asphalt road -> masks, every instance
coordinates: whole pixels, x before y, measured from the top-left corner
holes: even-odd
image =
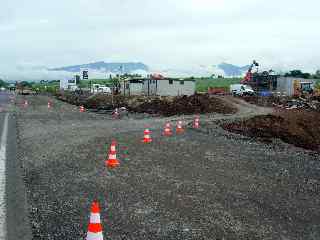
[[[29,221],[27,212],[26,197],[24,185],[22,178],[20,163],[17,160],[16,118],[14,113],[10,107],[10,97],[14,96],[7,92],[0,92],[0,127],[1,131],[0,150],[0,240],[27,239],[31,239],[31,233],[29,225]]]

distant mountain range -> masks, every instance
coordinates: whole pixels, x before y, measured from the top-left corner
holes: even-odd
[[[58,71],[75,72],[73,73],[79,72],[84,69],[94,70],[102,72],[120,73],[123,72],[130,73],[141,70],[145,71],[149,71],[149,67],[146,65],[142,63],[129,62],[125,63],[105,63],[103,60],[99,62],[70,66],[55,68],[49,69],[49,71]]]
[[[241,76],[249,69],[250,65],[243,66],[241,67],[234,65],[226,63],[222,63],[218,65],[218,68],[224,71],[226,77],[227,76]]]
[[[87,69],[89,70],[89,75],[105,74],[132,73],[137,73],[142,75],[146,75],[153,72],[150,67],[145,64],[140,62],[108,63],[102,61],[98,62],[71,66],[47,69],[50,71],[60,71],[74,73],[78,73],[82,70]],[[196,76],[194,77],[201,76],[222,75],[227,77],[236,76],[243,76],[250,66],[249,65],[243,66],[238,66],[226,63],[222,63],[218,65],[205,66],[203,65],[196,65],[188,68],[182,69],[163,69],[157,72],[161,73],[166,76],[183,77]]]

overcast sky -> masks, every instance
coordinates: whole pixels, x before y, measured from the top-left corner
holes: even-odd
[[[139,61],[145,63],[154,69],[171,68],[185,68],[198,65],[212,65],[225,62],[241,65],[250,64],[254,58],[262,65],[278,68],[301,68],[310,72],[320,68],[320,13],[320,0],[299,1],[295,0],[163,0],[159,1],[147,0],[1,0],[0,25],[0,75],[9,78],[30,71],[36,72],[43,67],[55,67],[99,61],[113,62],[118,61]]]

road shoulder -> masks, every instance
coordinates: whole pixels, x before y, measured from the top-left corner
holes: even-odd
[[[16,119],[15,115],[11,114],[9,116],[8,128],[7,149],[6,176],[7,180],[6,188],[7,203],[7,239],[9,240],[24,239],[28,240],[32,239],[30,224],[29,214],[26,195],[26,190],[25,185],[23,179],[23,174],[20,161],[17,157],[17,136]]]

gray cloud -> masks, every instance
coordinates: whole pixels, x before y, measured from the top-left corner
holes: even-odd
[[[320,21],[318,11],[320,4],[317,0],[302,1],[290,0],[275,1],[251,0],[164,0],[160,1],[142,0],[67,0],[44,1],[36,0],[4,0],[0,17],[0,43],[2,60],[0,66],[0,77],[5,75],[9,78],[20,78],[36,70],[31,69],[21,71],[21,67],[40,66],[52,67],[97,61],[142,61],[155,69],[168,68],[191,68],[195,66],[205,65],[209,66],[225,61],[241,65],[249,64],[255,58],[267,67],[287,69],[297,67],[310,71],[320,68],[319,60],[320,34],[318,28]]]

